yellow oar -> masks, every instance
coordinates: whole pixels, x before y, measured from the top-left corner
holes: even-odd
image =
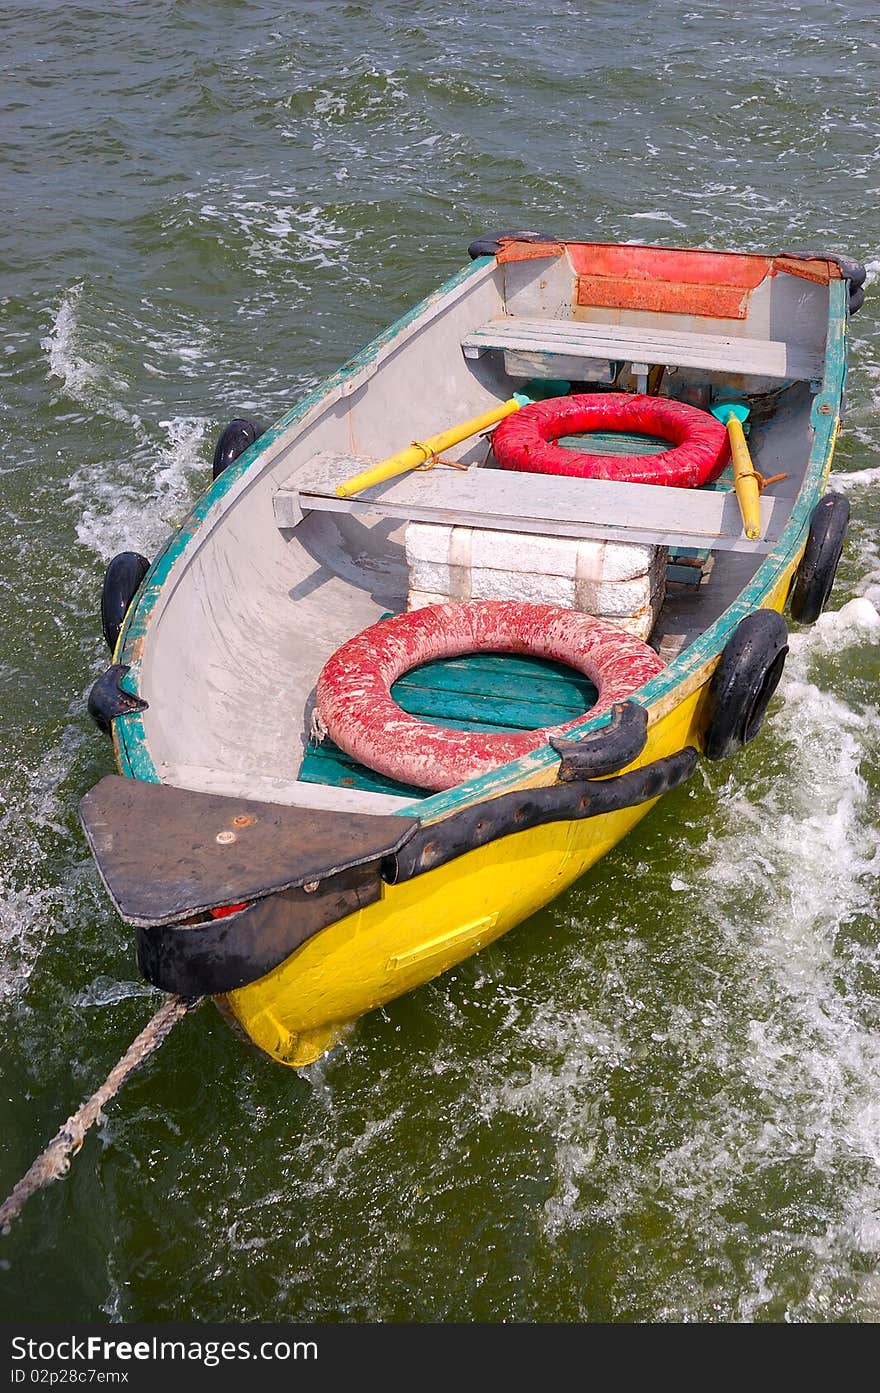
[[[487,412],[422,441],[415,441],[405,448],[345,481],[336,488],[337,497],[348,498],[362,490],[425,464],[451,447],[497,423],[513,412],[530,403],[531,398],[516,392],[512,398]]]
[[[746,537],[752,540],[759,540],[761,528],[759,504],[762,478],[755,471],[746,442],[742,422],[748,417],[749,409],[742,405],[729,403],[712,408],[712,414],[727,427],[733,464],[734,484]]]

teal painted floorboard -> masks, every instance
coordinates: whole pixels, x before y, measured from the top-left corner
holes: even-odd
[[[407,674],[392,687],[392,694],[403,710],[432,724],[457,729],[503,733],[561,724],[583,714],[596,700],[596,689],[588,679],[572,669],[545,660],[484,654],[429,663]],[[298,778],[308,782],[419,798],[425,791],[387,778],[369,770],[338,749],[333,742],[326,738],[320,745],[309,744]]]

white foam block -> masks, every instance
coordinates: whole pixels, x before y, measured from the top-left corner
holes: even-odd
[[[420,563],[449,564],[450,556],[467,551],[472,568],[572,577],[587,573],[605,581],[629,581],[650,572],[660,548],[645,544],[600,541],[500,531],[496,529],[456,528],[443,525],[410,522],[406,527],[405,540],[407,562],[411,567]]]
[[[428,593],[442,594],[451,599],[499,600],[503,599],[525,602],[554,604],[568,608],[575,608],[576,584],[573,579],[557,576],[488,570],[463,570],[430,563],[422,563],[410,569],[409,584],[411,589]]]
[[[438,594],[410,589],[407,596],[407,610],[414,610],[433,605],[449,603],[449,597]]]
[[[658,585],[660,577],[655,573],[627,582],[607,582],[577,581],[563,577],[479,570],[451,578],[449,569],[426,564],[413,568],[410,574],[410,588],[428,593],[444,594],[451,599],[499,600],[503,599],[537,603],[549,603],[590,613],[611,615],[633,613],[649,602]]]
[[[664,600],[667,549],[646,545],[554,537],[410,522],[406,530],[406,552],[409,565],[408,609],[453,600],[506,600],[557,605],[605,618],[644,638],[650,634]]]
[[[658,602],[653,602],[642,609],[635,615],[621,616],[596,616],[611,623],[644,640],[648,638],[654,626],[662,599]],[[449,603],[449,597],[442,594],[414,590],[410,590],[407,597],[407,610],[415,610],[431,605]],[[574,606],[564,606],[570,609]]]
[[[445,595],[454,599],[506,599],[557,604],[591,613],[612,615],[634,613],[646,603],[665,574],[665,554],[658,548],[647,573],[626,581],[611,581],[604,577],[587,574],[566,576],[552,573],[496,569],[429,561],[416,561],[410,566],[409,585],[414,590]]]
[[[657,577],[652,573],[627,582],[581,582],[578,588],[577,607],[585,612],[610,617],[636,615],[643,609],[651,606],[657,587]]]
[[[627,632],[647,642],[656,621],[656,616],[653,611],[649,610],[641,615],[607,620]]]
[[[481,569],[470,572],[470,598],[477,600],[511,600],[529,603],[545,603],[567,608],[575,608],[575,582],[565,577]],[[418,583],[413,575],[411,584]],[[442,586],[424,588],[442,588]]]

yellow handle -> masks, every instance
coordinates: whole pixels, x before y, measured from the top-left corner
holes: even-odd
[[[755,472],[740,421],[732,415],[728,418],[727,426],[733,463],[735,489],[742,517],[746,537],[752,540],[760,539],[760,510],[759,506],[760,492],[758,477]]]
[[[492,410],[433,436],[422,442],[416,442],[347,480],[336,488],[337,497],[347,498],[362,490],[424,464],[451,447],[489,427],[520,408],[522,402],[512,398]]]

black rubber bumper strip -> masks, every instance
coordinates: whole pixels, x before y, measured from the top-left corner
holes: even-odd
[[[407,881],[497,839],[544,824],[593,817],[645,803],[677,787],[691,777],[699,760],[695,749],[687,746],[684,750],[633,771],[605,780],[558,783],[548,787],[513,792],[467,808],[437,823],[419,829],[402,848],[382,862],[382,875],[391,885]]]
[[[551,737],[549,744],[562,760],[556,780],[563,783],[602,777],[616,773],[632,762],[642,753],[647,741],[648,714],[646,708],[632,701],[624,701],[613,704],[610,723],[580,739]]]
[[[382,882],[401,883],[499,838],[546,823],[591,817],[647,802],[680,785],[692,775],[699,759],[692,747],[634,771],[607,779],[556,784],[550,787],[516,792],[480,803],[427,828],[418,828],[396,853],[338,871],[313,885],[289,888],[264,897],[238,911],[218,918],[136,928],[138,964],[148,980],[165,990],[186,996],[223,994],[254,981],[274,969],[317,932],[382,898]]]

